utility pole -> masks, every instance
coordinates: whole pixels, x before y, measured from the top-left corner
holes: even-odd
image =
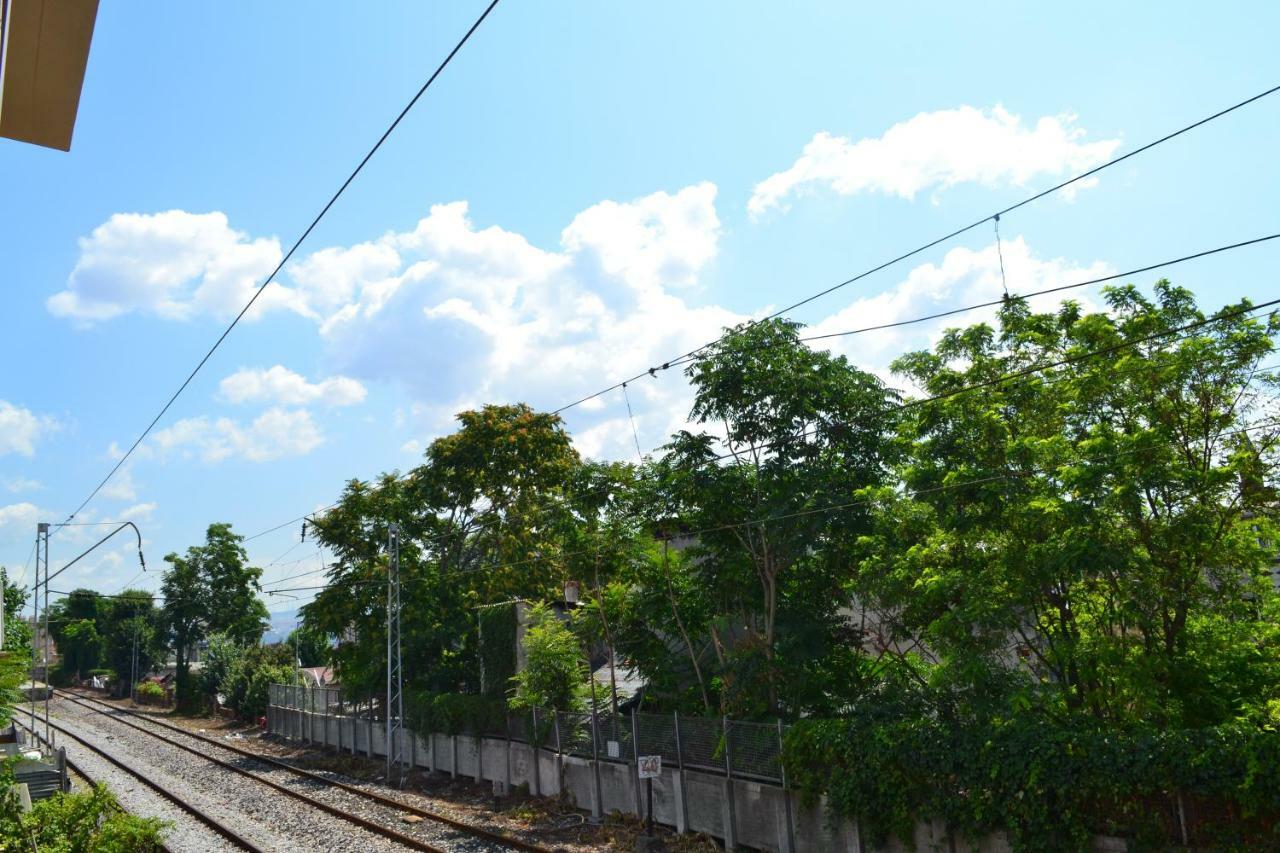
[[[45,743],[52,744],[49,720],[49,698],[51,691],[49,684],[49,651],[50,643],[49,626],[49,545],[50,523],[38,523],[38,537],[43,537],[45,579],[44,588],[44,619],[45,619],[42,657],[45,687],[44,691],[45,733]],[[37,615],[37,624],[33,626],[33,634],[39,629]],[[38,586],[35,590],[35,596],[38,602],[39,592]],[[39,538],[36,547],[39,549]]]
[[[387,696],[385,709],[386,723],[386,780],[390,783],[392,766],[397,765],[401,782],[403,782],[402,747],[400,741],[403,734],[403,710],[400,621],[401,612],[399,566],[400,526],[393,522],[389,527],[388,544],[387,652]]]
[[[138,644],[140,625],[135,611],[135,633],[132,652],[131,665],[130,699],[136,701],[135,692],[135,687],[137,680]]]
[[[48,523],[38,523],[34,554],[35,558],[34,577],[32,587],[32,604],[31,659],[30,710],[31,724],[30,729],[34,736],[36,729],[36,702],[35,679],[38,660],[37,656],[39,627],[39,589],[41,558],[40,548],[42,536],[47,535]]]

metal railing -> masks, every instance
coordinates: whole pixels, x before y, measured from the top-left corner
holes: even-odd
[[[628,714],[555,712],[539,709],[529,714],[508,713],[504,725],[489,724],[468,734],[500,738],[509,737],[515,742],[536,743],[565,755],[630,764],[640,755],[661,755],[664,766],[701,771],[736,778],[777,783],[785,782],[780,749],[787,727],[780,722],[768,723],[676,714],[632,713]],[[339,687],[314,687],[276,684],[269,687],[269,702],[273,707],[334,716],[380,717],[378,702],[367,699],[351,700]]]

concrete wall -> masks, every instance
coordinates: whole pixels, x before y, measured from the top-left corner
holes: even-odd
[[[805,809],[791,793],[778,786],[665,766],[653,785],[655,821],[682,831],[702,832],[723,840],[729,849],[739,845],[775,853],[801,853],[834,851],[904,853],[907,848],[896,841],[881,847],[859,838],[858,827],[850,821],[831,822],[823,803]],[[404,760],[419,767],[478,781],[504,781],[510,786],[524,785],[537,796],[564,796],[595,816],[616,812],[643,816],[644,789],[631,764],[607,760],[593,761],[505,739],[431,734],[420,737],[407,732],[403,748]],[[360,755],[385,756],[385,724],[271,706],[268,713],[268,732],[298,741],[308,737],[317,744],[351,753],[354,735],[355,750]],[[976,841],[949,837],[944,825],[921,823],[915,830],[915,850],[951,853],[1007,853],[1010,848],[1002,833]],[[1098,839],[1095,849],[1102,850],[1111,839]]]

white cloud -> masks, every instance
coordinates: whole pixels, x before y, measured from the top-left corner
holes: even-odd
[[[137,489],[133,476],[131,464],[126,464],[120,468],[106,485],[101,488],[100,493],[105,498],[123,501],[134,501],[137,497]],[[118,459],[120,455],[119,447],[113,442],[109,450],[110,457]]]
[[[37,443],[46,435],[59,427],[58,421],[50,416],[37,415],[28,409],[0,399],[0,456],[12,453],[30,457],[34,454]]]
[[[157,508],[157,504],[153,502],[135,504],[115,514],[120,520],[141,521],[149,521]]]
[[[4,486],[8,491],[15,494],[33,491],[38,491],[44,488],[42,483],[37,480],[21,476],[16,476],[5,479]]]
[[[173,210],[152,214],[120,213],[113,216],[80,241],[80,256],[65,289],[48,298],[47,308],[52,313],[86,326],[135,311],[181,321],[203,312],[223,317],[237,313],[281,258],[281,248],[274,238],[253,239],[231,228],[223,212],[199,214]],[[255,317],[272,308],[286,307],[299,312],[306,311],[291,291],[277,284],[270,285],[248,316]]]
[[[816,336],[881,325],[1000,299],[1004,291],[997,247],[994,243],[977,251],[962,247],[949,250],[939,263],[926,263],[913,268],[902,281],[881,293],[859,298],[804,331],[804,336]],[[887,366],[894,358],[910,350],[932,346],[945,329],[993,320],[999,309],[990,307],[911,325],[813,342],[816,346],[842,353],[861,366],[888,377]],[[1108,264],[1097,262],[1085,266],[1062,258],[1046,259],[1037,257],[1022,236],[1003,241],[1005,276],[1011,294],[1026,293],[1106,276],[1114,272]],[[1091,288],[1077,291],[1034,297],[1029,302],[1034,311],[1054,310],[1064,298],[1074,298],[1089,307]]]
[[[305,455],[323,443],[323,435],[306,409],[291,410],[273,408],[266,411],[247,426],[228,418],[210,419],[203,416],[181,420],[153,434],[150,444],[160,455],[179,454],[187,458],[195,457],[210,463],[236,458],[254,462],[264,462],[284,457]]]
[[[28,502],[21,502],[0,507],[0,529],[7,533],[11,533],[15,531],[28,533],[34,538],[36,524],[40,519],[40,510],[35,504]]]
[[[679,190],[675,195],[659,192],[629,203],[601,202],[579,214],[562,233],[562,244],[569,254],[593,254],[604,273],[629,281],[633,287],[654,288],[690,286],[695,283],[698,273],[715,257],[720,227],[714,204],[717,188],[713,183],[706,182]]]
[[[476,228],[464,202],[436,206],[409,232],[388,235],[383,242],[396,247],[403,260],[395,275],[352,285],[353,301],[334,312],[320,327],[331,360],[345,373],[369,379],[399,379],[424,406],[414,414],[419,427],[440,431],[460,406],[495,400],[527,400],[538,406],[556,403],[575,388],[589,387],[705,342],[741,316],[719,307],[694,307],[669,290],[693,285],[716,255],[720,226],[715,207],[716,186],[704,182],[672,193],[661,192],[628,202],[604,201],[578,214],[563,231],[558,252],[532,246],[523,236],[496,226]]]
[[[1119,138],[1084,142],[1085,131],[1076,125],[1076,115],[1043,116],[1032,125],[1024,125],[1020,117],[999,106],[986,110],[965,106],[953,109],[921,113],[888,129],[882,136],[858,140],[817,132],[792,166],[757,183],[747,208],[754,218],[776,207],[785,208],[788,198],[824,186],[842,195],[877,192],[909,199],[927,188],[946,188],[962,183],[975,183],[986,187],[1023,186],[1037,176],[1064,176],[1088,169],[1110,158],[1120,144]]]
[[[278,405],[297,406],[316,403],[331,407],[351,406],[362,402],[368,392],[359,381],[343,376],[330,377],[314,383],[309,382],[302,376],[279,364],[267,369],[244,368],[222,379],[219,387],[221,397],[232,403],[264,402]]]

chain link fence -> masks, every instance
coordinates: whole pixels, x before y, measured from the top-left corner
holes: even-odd
[[[475,734],[537,745],[576,757],[631,764],[640,756],[660,755],[664,766],[701,771],[738,778],[777,783],[785,782],[780,751],[786,728],[781,722],[767,723],[672,714],[590,712],[582,713],[558,712],[536,709],[527,713],[509,713],[504,720],[485,722]],[[380,704],[374,697],[350,698],[339,687],[314,687],[276,684],[269,687],[269,703],[275,707],[333,716],[381,717]]]

